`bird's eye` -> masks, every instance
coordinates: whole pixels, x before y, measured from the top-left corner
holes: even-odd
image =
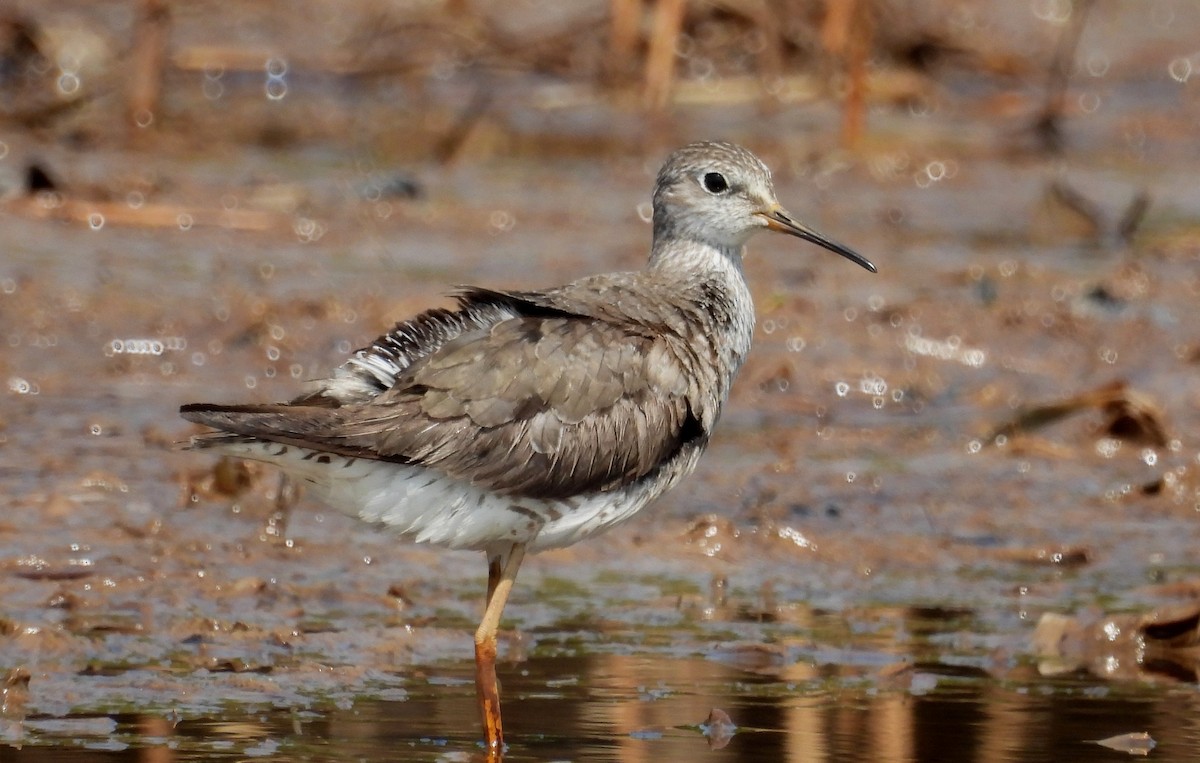
[[[702,179],[702,184],[705,190],[713,194],[720,194],[729,190],[729,185],[724,175],[718,172],[707,172]]]

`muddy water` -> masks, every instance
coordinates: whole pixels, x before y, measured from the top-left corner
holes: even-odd
[[[1063,156],[1031,152],[1026,120],[974,80],[936,98],[932,114],[879,105],[858,158],[832,150],[837,110],[819,103],[761,118],[748,108],[683,108],[673,142],[720,134],[754,145],[776,169],[780,199],[816,227],[868,254],[881,268],[876,277],[790,239],[756,240],[747,266],[760,313],[755,348],[699,473],[641,518],[597,541],[530,559],[505,616],[501,668],[512,760],[989,760],[1055,760],[1126,755],[1097,746],[1097,739],[1148,732],[1157,759],[1189,759],[1198,743],[1194,625],[1184,616],[1167,647],[1148,649],[1139,616],[1165,622],[1200,596],[1195,524],[1200,506],[1200,273],[1194,84],[1166,76],[1170,48],[1113,52],[1106,73],[1079,86]],[[139,199],[189,211],[164,228],[95,218],[44,220],[56,198],[6,202],[0,278],[0,668],[7,672],[0,712],[4,760],[181,759],[472,759],[480,753],[469,657],[485,569],[477,556],[397,544],[304,498],[280,510],[275,475],[170,449],[192,431],[174,415],[181,402],[284,399],[394,321],[436,303],[450,285],[543,286],[597,270],[638,267],[650,233],[642,216],[660,153],[616,147],[542,155],[527,116],[511,126],[515,156],[471,158],[450,168],[365,158],[362,147],[319,141],[279,149],[170,141],[136,150],[81,150],[37,136],[4,136],[7,165],[35,156],[63,169],[66,198]],[[1131,240],[1116,235],[1122,214],[1141,191],[1151,206]],[[1045,614],[1077,618],[1059,640],[1034,637]],[[206,209],[260,213],[265,230],[242,230]],[[738,727],[731,740],[701,726],[716,707]],[[1032,110],[1039,94],[1019,91],[1009,97]],[[570,144],[547,123],[545,144]],[[611,113],[616,131],[633,118]]]

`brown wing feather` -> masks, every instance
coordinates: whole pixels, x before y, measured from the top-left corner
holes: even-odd
[[[493,490],[550,497],[600,489],[647,474],[699,431],[686,395],[686,373],[666,346],[667,339],[636,333],[622,326],[586,319],[558,317],[527,317],[498,323],[487,335],[461,337],[413,368],[405,382],[352,414],[339,429],[335,439],[348,445],[371,448],[383,458],[404,458]]]
[[[272,406],[270,410],[196,419],[238,434],[294,443],[299,432],[311,447],[381,459],[419,463],[490,490],[541,497],[564,497],[605,488],[648,474],[690,440],[706,436],[706,420],[689,394],[691,376],[679,358],[688,357],[670,336],[595,319],[550,315],[503,320],[486,331],[467,332],[409,366],[391,389],[367,402],[323,410],[304,406]]]

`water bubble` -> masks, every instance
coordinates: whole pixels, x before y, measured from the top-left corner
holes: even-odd
[[[10,295],[15,293],[17,289],[17,284],[15,279],[8,277],[0,281],[0,291],[7,295]]]
[[[342,339],[337,341],[335,346],[335,350],[338,355],[343,355],[347,354],[352,350],[352,346],[349,340]]]
[[[191,357],[191,361],[193,365],[198,367],[204,365],[206,360],[206,355],[202,352],[197,351],[193,353]]]
[[[224,93],[224,86],[220,79],[208,77],[207,74],[202,84],[202,93],[206,99],[215,101],[221,98]]]
[[[1149,466],[1155,466],[1158,460],[1158,454],[1153,448],[1144,448],[1141,455],[1143,462]]]
[[[1061,25],[1066,23],[1071,17],[1073,10],[1072,0],[1032,0],[1032,11],[1034,16],[1043,21]]]
[[[1122,443],[1119,439],[1106,437],[1098,440],[1095,446],[1097,453],[1102,457],[1111,459],[1119,452]]]
[[[835,392],[838,397],[846,397],[850,389],[850,384],[840,381],[835,384]]]
[[[273,263],[267,262],[261,262],[258,267],[258,272],[261,279],[265,280],[269,280],[275,275],[275,267]]]
[[[886,401],[884,397],[877,396],[873,398],[872,403],[873,407],[877,410],[883,409]]]
[[[133,116],[135,124],[140,128],[147,128],[152,125],[154,121],[154,117],[153,113],[147,109],[139,109]]]
[[[8,387],[11,392],[18,394],[36,394],[36,386],[24,378],[15,376],[8,379]]]
[[[696,43],[693,37],[688,34],[681,34],[676,37],[674,48],[676,55],[682,58],[689,58],[694,52],[696,47]]]
[[[95,212],[88,215],[88,225],[93,230],[99,230],[103,228],[105,223],[105,219],[103,214]]]
[[[269,78],[266,83],[265,88],[265,92],[268,99],[276,101],[281,100],[287,95],[287,83],[282,79],[277,79]]]
[[[986,361],[986,353],[981,349],[969,349],[962,352],[961,357],[961,362],[965,365],[972,367],[980,367],[984,365]]]
[[[257,380],[254,376],[250,375],[246,375],[244,378],[244,385],[250,389],[254,389],[257,385]]]
[[[859,383],[859,391],[865,394],[879,396],[886,394],[888,386],[886,380],[877,376],[864,376]]]
[[[967,452],[970,454],[978,454],[982,449],[983,443],[978,439],[973,439],[967,443]]]
[[[773,334],[776,329],[776,325],[775,321],[771,319],[766,319],[762,324],[763,332],[769,335]]]
[[[1110,365],[1115,364],[1118,358],[1118,352],[1116,349],[1108,347],[1102,347],[1098,352],[1100,359],[1104,362]]]
[[[1105,54],[1097,52],[1090,55],[1085,63],[1085,67],[1088,73],[1093,77],[1102,77],[1106,75],[1110,67],[1110,60]]]
[[[843,315],[844,319],[848,322],[852,322],[856,320],[858,316],[857,309],[853,307],[849,307],[844,310]]]
[[[273,345],[271,345],[266,348],[266,357],[271,361],[275,361],[279,360],[281,354],[279,348]]]
[[[434,80],[448,80],[456,75],[458,68],[458,62],[450,58],[439,58],[428,66],[429,73]]]
[[[192,227],[194,223],[193,216],[185,212],[179,214],[177,217],[177,223],[181,231],[189,231]]]
[[[81,82],[79,76],[73,72],[63,72],[59,77],[57,81],[57,88],[60,93],[67,96],[74,95],[80,88]]]
[[[49,190],[43,190],[38,192],[35,198],[38,204],[45,209],[56,209],[62,206],[63,202],[63,198],[61,194],[55,191]]]
[[[1169,29],[1174,25],[1175,19],[1175,9],[1168,3],[1154,3],[1150,5],[1152,23],[1156,26],[1162,29]]]
[[[145,199],[144,195],[139,191],[134,190],[129,192],[126,196],[126,204],[132,209],[139,209],[144,205]]]
[[[710,79],[715,71],[715,67],[712,61],[706,57],[693,57],[688,62],[688,75],[690,79],[701,80],[701,81]]]
[[[1083,93],[1079,95],[1078,100],[1081,111],[1087,114],[1095,113],[1100,107],[1102,101],[1100,95],[1093,93]]]
[[[934,114],[936,110],[935,105],[932,99],[921,97],[915,97],[907,99],[907,107],[910,116],[917,118],[925,118]]]
[[[303,373],[303,365],[296,363],[294,363],[289,366],[289,375],[294,379],[300,379]]]
[[[786,346],[789,352],[802,352],[806,346],[806,342],[804,338],[799,336],[794,336],[787,339]]]
[[[1177,57],[1170,62],[1168,66],[1168,74],[1176,81],[1182,84],[1188,81],[1193,72],[1193,67],[1190,58],[1186,57]]]
[[[505,210],[495,210],[489,214],[489,224],[494,230],[505,232],[512,230],[516,223],[515,216]]]
[[[326,231],[326,227],[318,221],[305,217],[298,217],[293,224],[293,230],[300,241],[307,243],[311,243],[317,241],[322,238]],[[388,213],[390,216],[390,208]]]
[[[280,58],[270,58],[266,63],[266,69],[267,79],[265,85],[265,92],[268,99],[277,101],[282,99],[287,95],[288,87],[285,79],[288,69],[286,61]]]

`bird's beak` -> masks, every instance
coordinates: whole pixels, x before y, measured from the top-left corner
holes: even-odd
[[[818,245],[842,256],[858,264],[871,272],[877,272],[876,267],[866,258],[849,248],[835,242],[791,217],[782,207],[775,205],[769,209],[758,213],[766,222],[766,227],[771,230],[793,235]]]

